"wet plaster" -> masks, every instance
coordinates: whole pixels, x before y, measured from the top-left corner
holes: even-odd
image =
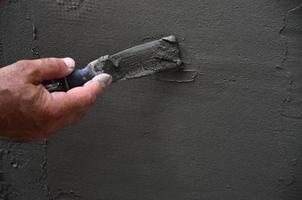
[[[157,80],[167,82],[184,83],[189,83],[194,82],[198,77],[199,73],[197,70],[181,69],[180,69],[173,72],[169,72],[161,73],[157,75]]]
[[[111,55],[123,49],[173,34],[180,38],[179,42],[185,67],[182,72],[176,72],[116,83],[105,94],[80,124],[67,128],[46,142],[30,144],[19,144],[1,141],[0,178],[0,198],[5,199],[113,199],[180,199],[273,199],[301,199],[301,175],[302,85],[301,0],[232,1],[194,0],[101,1],[87,0],[82,1],[62,0],[39,0],[0,1],[0,41],[2,45],[1,67],[19,59],[54,56],[61,57],[70,56],[76,58],[78,68],[103,55]]]
[[[112,81],[115,82],[121,80],[127,80],[139,78],[148,76],[152,75],[156,73],[179,70],[177,69],[183,68],[183,63],[181,59],[181,54],[179,48],[177,37],[170,35],[172,36],[167,36],[160,39],[149,42],[144,43],[127,49],[112,55],[102,56],[96,60],[91,62],[88,66],[91,71],[95,74],[102,73],[109,73],[112,77]]]

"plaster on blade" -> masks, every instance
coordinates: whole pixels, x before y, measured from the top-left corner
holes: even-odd
[[[149,75],[159,72],[174,69],[180,66],[182,63],[180,56],[180,52],[177,40],[175,36],[169,36],[158,40],[150,42],[131,48],[110,56],[103,56],[89,64],[91,68],[96,74],[103,73],[107,73],[113,76],[113,81],[124,80],[143,77]]]

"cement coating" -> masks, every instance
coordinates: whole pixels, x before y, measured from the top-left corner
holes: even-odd
[[[111,75],[113,82],[121,80],[128,80],[148,76],[156,73],[163,72],[180,69],[183,63],[181,60],[179,47],[176,36],[171,35],[160,39],[142,44],[122,51],[113,55],[109,55],[103,56],[96,60],[92,62],[88,65],[90,70],[95,74],[102,73],[107,73]]]
[[[157,200],[235,199],[296,200],[302,198],[302,150],[302,67],[301,0],[258,0],[254,1],[240,0],[186,0],[147,0],[143,1],[91,0],[8,0],[0,2],[0,65],[4,66],[20,59],[54,56],[61,57],[70,56],[76,59],[79,67],[102,55],[111,54],[136,45],[172,34],[178,37],[183,58],[187,70],[197,71],[198,75],[193,81],[186,83],[159,81],[162,77],[154,76],[116,83],[108,90],[103,98],[99,99],[96,106],[80,124],[62,131],[47,142],[32,144],[20,144],[1,142],[0,182],[2,199],[30,200],[34,199],[133,200]],[[187,76],[169,75],[163,79],[190,80],[193,74]]]

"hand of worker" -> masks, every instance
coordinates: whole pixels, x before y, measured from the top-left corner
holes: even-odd
[[[58,59],[60,58],[45,58],[47,59],[29,60],[22,60],[0,69],[0,137],[19,140],[36,140],[46,138],[60,129],[66,126],[79,121],[85,114],[88,108],[95,103],[97,95],[101,94],[104,88],[110,84],[112,79],[110,75],[106,74],[102,74],[97,76],[92,80],[86,83],[83,87],[79,87],[72,89],[67,92],[59,92],[49,93],[41,83],[42,81],[56,79],[64,77],[68,75],[73,71],[75,64],[74,60],[70,58]]]

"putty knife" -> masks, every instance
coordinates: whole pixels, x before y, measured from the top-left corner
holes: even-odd
[[[168,36],[155,41],[149,42],[123,51],[116,54],[103,56],[96,60],[88,64],[85,68],[76,70],[70,75],[62,79],[47,81],[44,84],[47,90],[51,92],[60,91],[67,91],[75,87],[82,86],[88,81],[92,79],[95,76],[101,73],[109,73],[113,78],[113,82],[130,79],[143,77],[149,75],[159,72],[179,68],[182,64],[180,53],[177,40],[175,36]]]

